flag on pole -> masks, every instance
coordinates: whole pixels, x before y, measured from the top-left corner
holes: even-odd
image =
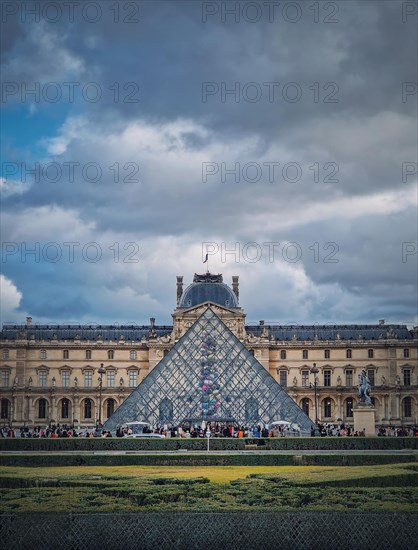
[[[205,260],[202,262],[205,263],[208,261],[208,253],[206,253]]]

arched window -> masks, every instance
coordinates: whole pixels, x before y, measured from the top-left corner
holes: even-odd
[[[92,357],[92,351],[90,350],[86,350],[85,355],[86,353],[86,359],[91,359]]]
[[[159,421],[162,422],[169,422],[172,420],[173,416],[173,407],[172,402],[168,398],[164,398],[160,403],[159,410]]]
[[[374,356],[374,350],[372,349],[368,349],[368,358],[373,358]]]
[[[69,350],[63,350],[63,359],[69,359]]]
[[[137,351],[135,350],[130,350],[130,360],[136,360],[137,358]]]
[[[245,418],[247,422],[256,422],[259,420],[258,407],[258,402],[255,398],[251,398],[246,401],[245,408]]]
[[[46,413],[47,411],[47,403],[46,399],[42,398],[38,400],[38,418],[43,419],[45,419],[47,415]]]
[[[84,400],[84,418],[88,419],[92,418],[92,400],[89,398],[88,398]]]
[[[106,404],[106,408],[107,418],[109,418],[113,413],[115,409],[115,400],[111,398],[108,398]]]
[[[323,404],[324,417],[326,418],[330,418],[332,415],[332,402],[331,398],[328,397],[324,399]]]
[[[65,419],[68,418],[69,418],[69,401],[67,398],[63,398],[61,402],[61,418]]]
[[[281,350],[280,353],[280,357],[282,360],[286,359],[286,350]]]
[[[329,349],[325,349],[324,352],[324,357],[325,359],[329,359],[330,357],[330,351]]]
[[[352,351],[351,349],[347,349],[346,352],[346,357],[347,359],[351,359],[352,357]]]
[[[345,409],[346,417],[350,418],[353,417],[353,399],[348,397],[345,403],[346,405]]]
[[[1,419],[8,419],[9,417],[9,415],[10,403],[8,399],[3,399],[1,400],[1,404],[0,413]]]
[[[308,416],[309,416],[309,399],[307,398],[303,398],[301,403],[301,407],[304,413]]]
[[[303,359],[308,359],[308,351],[309,350],[305,349],[302,351]]]
[[[114,359],[114,350],[108,350],[107,355],[108,355],[108,359]]]
[[[404,398],[403,403],[403,416],[406,417],[412,417],[412,401],[411,397],[408,396]]]
[[[169,350],[168,349],[164,349],[163,353],[164,357],[169,353]]]

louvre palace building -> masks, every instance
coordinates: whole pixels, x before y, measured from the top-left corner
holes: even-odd
[[[172,314],[173,325],[159,326],[152,317],[149,325],[110,326],[98,325],[36,325],[29,316],[23,325],[3,325],[1,333],[0,377],[1,426],[45,426],[58,423],[92,428],[126,410],[130,420],[145,420],[153,424],[164,422],[179,423],[186,419],[213,418],[242,422],[266,422],[288,418],[329,423],[353,424],[353,408],[358,402],[358,375],[365,369],[372,386],[372,398],[377,426],[410,426],[418,424],[418,326],[411,330],[405,325],[386,324],[383,319],[372,325],[270,325],[261,320],[255,325],[246,325],[246,314],[239,304],[239,277],[234,275],[231,286],[224,283],[222,275],[195,275],[192,284],[184,285],[182,276],[177,277],[177,304]]]

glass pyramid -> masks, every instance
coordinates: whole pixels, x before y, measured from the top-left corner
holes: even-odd
[[[254,357],[212,310],[209,308],[204,312],[168,353],[111,416],[104,425],[104,429],[113,430],[126,422],[137,421],[149,422],[153,428],[158,425],[170,424],[176,426],[188,421],[198,423],[203,420],[218,422],[227,422],[248,426],[269,424],[274,421],[285,420],[299,424],[302,432],[309,432],[314,424],[286,392]]]

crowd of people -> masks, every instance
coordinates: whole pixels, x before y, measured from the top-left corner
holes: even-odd
[[[173,426],[165,425],[159,426],[152,430],[146,426],[141,433],[154,433],[169,438],[204,438],[210,433],[210,437],[239,438],[262,438],[281,437],[297,435],[295,431],[286,426],[274,426],[269,429],[265,426],[241,426],[230,424],[212,423],[208,422],[200,424],[185,424],[181,426]],[[36,426],[32,428],[25,426],[18,428],[4,426],[0,428],[0,437],[41,438],[105,437],[110,437],[114,435],[109,431],[98,428],[90,428],[78,429],[71,425],[63,424],[59,424],[46,427]],[[318,424],[317,428],[311,430],[311,436],[361,437],[365,435],[363,431],[354,431],[352,426],[345,424]],[[378,428],[376,436],[404,437],[418,436],[418,426],[398,427],[390,426]],[[132,435],[132,428],[124,424],[116,430],[116,437],[123,437]]]

